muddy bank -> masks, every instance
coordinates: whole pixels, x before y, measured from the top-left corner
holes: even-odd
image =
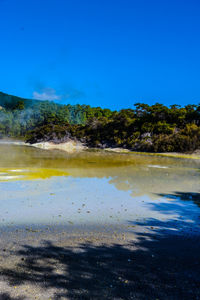
[[[62,143],[44,142],[31,144],[27,143],[22,143],[21,141],[21,145],[25,145],[34,147],[46,150],[60,150],[65,151],[69,153],[72,153],[81,151],[89,149],[100,150],[102,150],[115,153],[128,153],[149,155],[160,156],[175,157],[179,158],[200,159],[200,150],[197,150],[192,153],[184,153],[172,152],[158,153],[142,152],[132,151],[128,149],[122,148],[106,148],[102,149],[98,148],[91,148],[87,146],[86,146],[82,143],[74,141],[70,141]]]
[[[104,149],[98,148],[94,148],[86,146],[83,143],[74,141],[69,141],[62,143],[44,142],[36,143],[32,144],[26,143],[25,145],[34,147],[47,150],[53,150],[55,149],[65,151],[69,153],[71,153],[85,150],[90,149],[99,150],[103,150],[111,152],[122,153],[131,153],[131,151],[127,149],[121,148],[102,148]]]
[[[195,151],[192,153],[186,153],[172,152],[158,153],[142,152],[136,152],[132,151],[131,153],[138,154],[140,154],[152,156],[161,156],[175,158],[193,159],[200,159],[200,151],[198,150],[199,151]]]
[[[31,143],[27,143],[22,140],[16,140],[9,138],[11,139],[2,139],[0,140],[0,144],[6,144],[24,146],[28,146],[46,150],[61,150],[70,153],[80,152],[89,149],[99,150],[103,150],[108,152],[119,153],[140,154],[144,155],[159,156],[173,157],[191,159],[200,159],[200,150],[198,149],[191,153],[168,152],[162,153],[141,152],[137,151],[132,151],[128,149],[124,148],[114,147],[116,148],[111,148],[109,147],[101,149],[102,148],[95,148],[89,147],[80,142],[74,141],[73,140],[62,143],[44,142],[29,144]]]
[[[77,151],[81,151],[86,149],[88,148],[81,143],[74,141],[67,141],[69,142],[60,143],[56,144],[52,142],[43,142],[32,144],[25,143],[27,144],[25,145],[31,146],[42,149],[49,150],[60,150],[65,151],[69,153],[72,153]]]

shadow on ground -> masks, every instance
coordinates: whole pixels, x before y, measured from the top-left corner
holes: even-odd
[[[132,249],[118,245],[106,246],[94,246],[91,244],[84,244],[76,251],[73,249],[65,247],[59,247],[47,241],[41,247],[24,246],[24,249],[16,253],[20,258],[21,261],[15,269],[8,269],[5,268],[0,270],[1,278],[9,282],[10,286],[19,286],[25,283],[36,285],[41,287],[45,290],[49,288],[55,289],[54,299],[61,299],[62,297],[70,299],[199,299],[200,295],[200,244],[199,237],[195,239],[182,236],[169,236],[154,238],[151,234],[145,235],[141,234],[136,245],[129,245],[140,247],[137,249]],[[0,299],[21,300],[23,298],[11,298],[5,294],[0,296]]]
[[[21,296],[23,297],[12,297],[8,294],[10,293],[4,293],[0,294],[0,300],[25,300],[25,297]]]
[[[137,225],[141,226],[148,227],[152,230],[135,233],[134,229],[137,224],[130,222],[130,230],[136,238],[127,244],[95,245],[89,242],[80,245],[76,248],[65,246],[59,246],[50,241],[45,241],[39,246],[24,245],[22,249],[9,254],[18,257],[18,262],[16,266],[11,269],[6,267],[0,267],[0,280],[8,282],[10,287],[19,287],[23,284],[27,284],[39,287],[44,291],[53,290],[54,295],[52,299],[117,299],[167,299],[200,299],[200,230],[194,234],[189,231],[185,234],[179,232],[178,226],[189,226],[180,219],[177,228],[174,227],[174,220],[160,221],[150,219]],[[0,294],[0,299],[5,300],[22,300],[28,298],[19,297],[13,298],[7,294]],[[174,209],[169,203],[169,210]]]

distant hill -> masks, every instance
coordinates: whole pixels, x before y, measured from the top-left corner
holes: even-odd
[[[16,128],[16,123],[14,126],[14,122],[18,122],[20,129],[20,133],[23,126],[23,132],[33,127],[39,122],[43,122],[48,119],[55,120],[66,123],[67,121],[71,124],[85,124],[87,120],[94,117],[98,118],[102,116],[110,116],[114,113],[108,109],[103,109],[99,107],[93,108],[88,105],[80,105],[78,104],[74,105],[68,104],[66,105],[53,102],[55,101],[28,99],[19,97],[0,92],[0,136],[2,130],[3,134],[4,134],[6,125],[8,128],[12,127]],[[5,124],[9,124],[9,127]],[[1,126],[3,128],[1,131]],[[10,129],[8,130],[10,133]]]
[[[11,95],[1,92],[0,93],[0,106],[1,106],[7,109],[11,109],[16,106],[19,102],[23,102],[24,103],[24,107],[27,108],[31,107],[40,103],[44,101],[32,99],[28,99],[16,96]]]

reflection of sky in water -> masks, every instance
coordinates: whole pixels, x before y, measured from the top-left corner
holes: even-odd
[[[13,225],[26,224],[69,224],[73,225],[88,224],[129,224],[129,222],[135,223],[150,218],[157,221],[180,220],[181,216],[185,222],[192,222],[198,219],[199,213],[197,207],[193,202],[174,200],[170,200],[165,197],[158,197],[153,201],[147,194],[133,197],[130,190],[125,191],[119,190],[112,184],[110,184],[111,178],[76,178],[75,177],[55,177],[46,180],[30,181],[23,181],[0,183],[1,192],[0,197],[0,203],[1,207],[0,216],[0,220],[2,225],[14,223]]]

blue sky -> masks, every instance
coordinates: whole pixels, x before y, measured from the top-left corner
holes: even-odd
[[[33,98],[54,100],[61,103],[82,103],[114,109],[132,107],[135,102],[144,102],[149,104],[160,102],[169,105],[175,103],[184,105],[190,103],[200,103],[200,1],[191,0],[76,0],[0,0],[0,90],[7,93],[29,98]]]

